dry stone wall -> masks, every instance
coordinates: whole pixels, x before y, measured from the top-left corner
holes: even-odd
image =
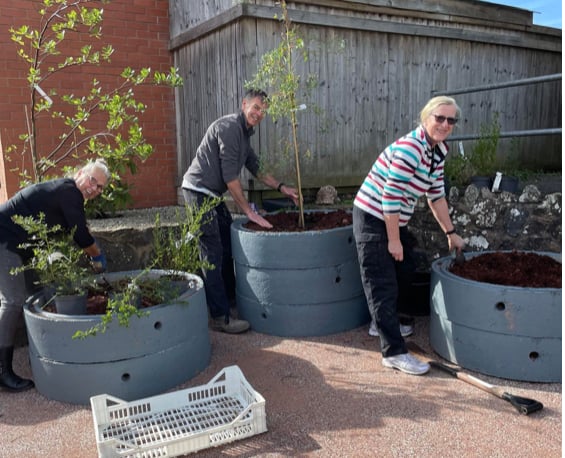
[[[526,185],[518,195],[508,192],[492,193],[488,188],[478,188],[473,184],[463,190],[456,188],[450,188],[448,199],[451,218],[458,232],[466,242],[468,251],[525,250],[561,252],[562,226],[562,193],[558,192],[543,194],[536,185]],[[424,199],[421,199],[410,223],[410,230],[417,240],[417,251],[424,255],[425,262],[429,264],[435,259],[449,254],[446,237],[441,231]]]
[[[468,251],[523,250],[561,252],[562,224],[562,192],[541,192],[541,186],[527,185],[517,194],[505,192],[493,193],[486,188],[478,188],[473,184],[464,189],[450,188],[448,199],[451,217],[459,234],[466,240]],[[127,270],[145,267],[151,259],[155,215],[159,213],[162,224],[174,224],[176,212],[180,206],[125,211],[121,217],[90,221],[91,230],[107,254],[109,271]],[[420,270],[428,270],[434,259],[449,255],[446,237],[440,229],[425,201],[421,198],[409,226],[416,242]]]

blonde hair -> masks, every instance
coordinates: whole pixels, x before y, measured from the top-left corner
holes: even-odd
[[[460,118],[461,111],[454,98],[446,96],[438,96],[429,100],[423,108],[420,113],[420,120],[422,124],[435,110],[438,106],[443,105],[448,105],[455,106],[456,110],[456,118]]]

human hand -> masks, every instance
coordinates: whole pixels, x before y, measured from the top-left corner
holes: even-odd
[[[455,250],[460,253],[463,248],[464,248],[466,244],[464,240],[463,240],[458,234],[454,233],[448,236],[448,242],[449,252],[451,252]]]
[[[97,256],[95,256],[91,257],[91,264],[93,268],[97,273],[101,273],[105,272],[107,267],[107,263],[105,255],[101,253]]]
[[[270,223],[260,215],[258,213],[252,212],[251,214],[247,215],[250,221],[251,221],[257,224],[262,227],[269,229],[273,227],[271,223]]]
[[[399,239],[394,241],[389,241],[388,246],[388,250],[394,260],[399,262],[403,261],[403,248],[402,244]]]
[[[295,188],[289,186],[283,185],[280,190],[281,193],[286,196],[291,198],[296,206],[300,205],[299,204],[299,197],[298,190]]]

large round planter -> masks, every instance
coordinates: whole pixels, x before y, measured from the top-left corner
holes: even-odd
[[[562,382],[562,290],[557,288],[530,288],[496,285],[469,280],[452,274],[449,270],[452,260],[451,256],[436,260],[432,265],[431,288],[430,342],[434,350],[444,358],[465,368],[489,375],[515,380],[538,382]],[[559,253],[538,253],[548,255],[561,262]],[[465,253],[467,259],[483,253]]]
[[[197,276],[185,274],[193,286],[173,302],[143,309],[151,313],[146,317],[131,317],[129,327],[119,326],[116,320],[112,321],[105,332],[82,339],[71,339],[77,330],[86,331],[101,321],[101,316],[89,315],[72,316],[46,312],[41,310],[44,299],[41,293],[31,297],[24,307],[24,312],[29,342],[29,349],[32,373],[38,392],[51,399],[78,404],[88,404],[91,396],[102,394],[109,394],[128,401],[159,394],[191,378],[208,366],[211,354],[206,300],[202,280]],[[137,275],[140,271],[105,273],[107,281],[114,281],[124,277]],[[168,272],[153,269],[148,275],[157,276]]]
[[[250,322],[252,329],[269,335],[286,336],[314,336],[327,335],[352,329],[367,323],[370,319],[360,277],[360,270],[351,226],[320,231],[288,232],[263,232],[249,230],[243,227],[247,219],[234,220],[231,229],[231,237],[236,276],[236,296],[239,315]]]

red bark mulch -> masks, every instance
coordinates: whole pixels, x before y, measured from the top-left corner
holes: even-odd
[[[454,274],[467,279],[487,283],[510,286],[537,288],[562,288],[562,267],[561,263],[548,256],[534,253],[512,251],[514,252],[496,252],[482,254],[468,259],[462,264],[453,263],[449,270]]]
[[[304,216],[305,224],[305,228],[300,228],[298,224],[299,216],[299,212],[283,212],[265,215],[264,218],[272,224],[274,228],[268,229],[264,228],[250,221],[242,226],[253,231],[275,232],[299,232],[315,230],[322,230],[348,226],[352,224],[352,217],[351,213],[341,209],[335,209],[337,210],[323,211],[305,212]]]

